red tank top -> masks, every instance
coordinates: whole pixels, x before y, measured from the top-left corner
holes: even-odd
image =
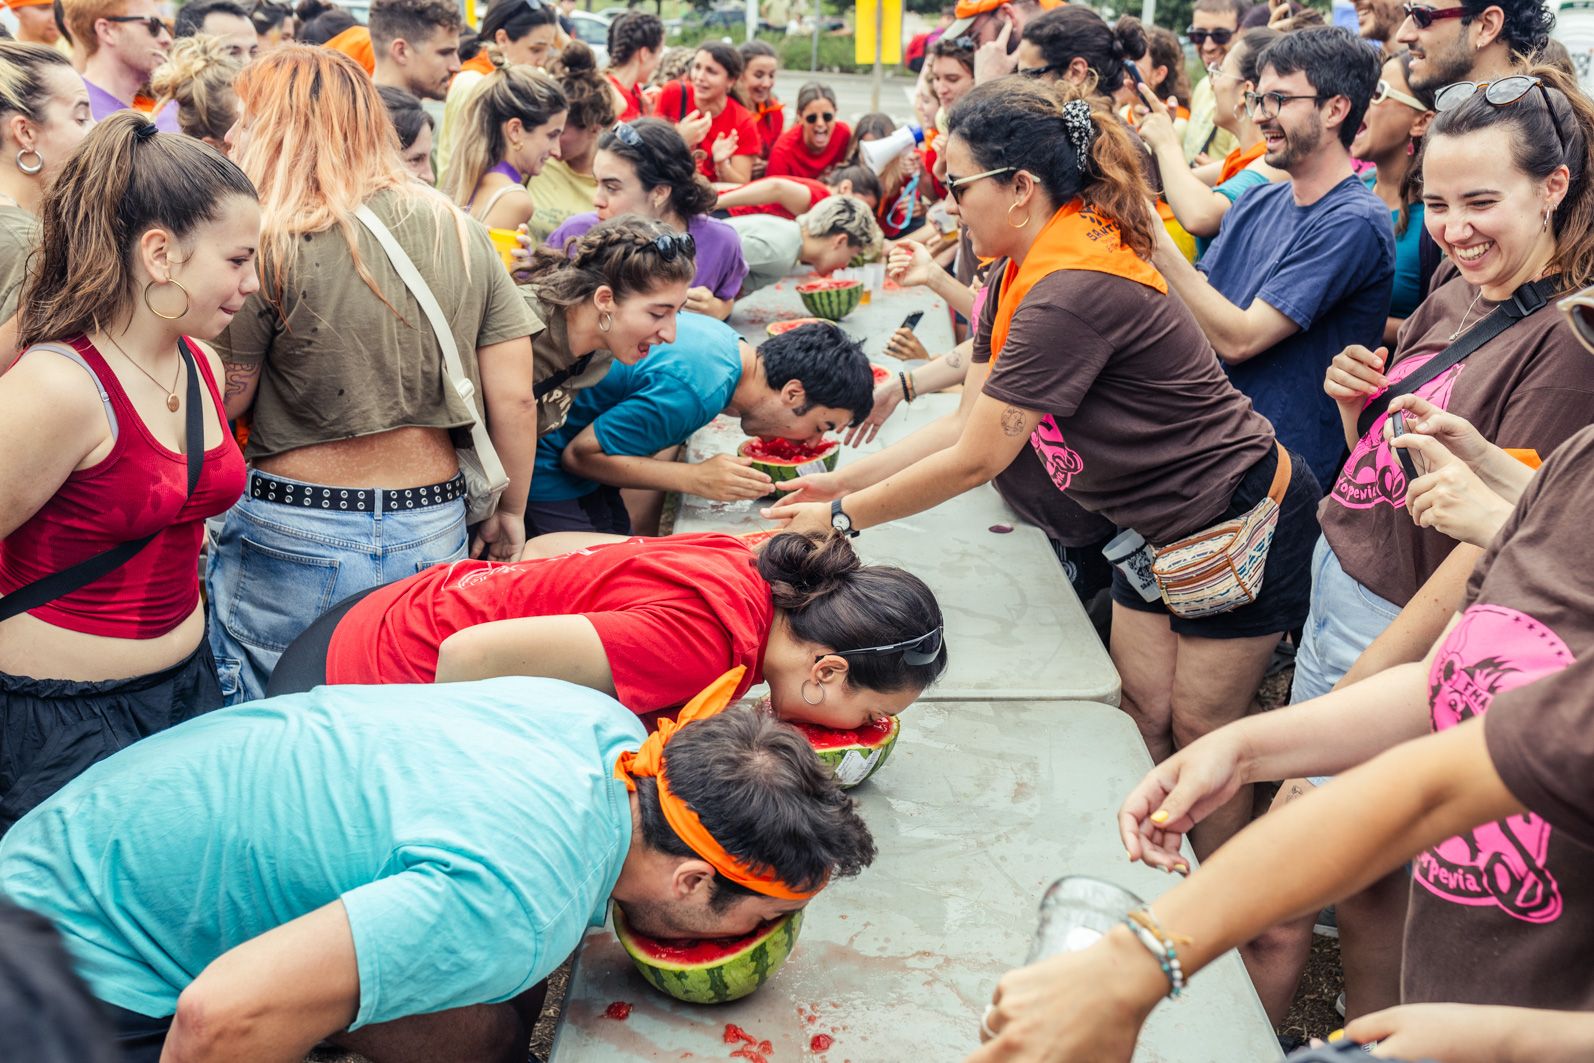
[[[156,532],[154,539],[126,563],[99,580],[29,612],[34,617],[67,630],[123,639],[152,639],[175,629],[199,603],[197,564],[205,518],[225,512],[240,498],[245,485],[245,467],[241,451],[223,423],[222,443],[205,453],[199,480],[187,504],[187,459],[159,443],[150,433],[106,362],[85,336],[69,342],[97,376],[115,414],[118,432],[110,453],[95,466],[74,472],[35,514],[0,543],[0,594],[5,594],[125,542]],[[196,361],[216,411],[225,408],[206,358],[196,350]]]

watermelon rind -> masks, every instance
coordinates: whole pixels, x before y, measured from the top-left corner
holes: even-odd
[[[649,955],[651,940],[635,933],[627,925],[622,911],[616,906],[613,914],[614,928],[621,945],[646,980],[659,991],[684,1002],[700,1004],[724,1003],[742,998],[757,990],[789,957],[795,945],[804,913],[798,910],[766,925],[759,934],[736,951],[709,964],[684,965]]]
[[[838,282],[830,281],[798,285],[796,289],[806,309],[812,315],[834,321],[842,319],[860,304],[864,287],[860,281]]]
[[[834,470],[839,460],[840,444],[834,440],[826,440],[824,444],[828,449],[820,457],[801,462],[780,461],[765,459],[753,459],[751,467],[765,473],[775,484],[806,475]],[[741,457],[747,457],[746,449],[757,442],[756,438],[746,440],[738,447],[737,454]]]
[[[872,744],[856,743],[840,744],[821,749],[817,744],[814,752],[832,771],[842,789],[849,789],[876,775],[887,761],[901,733],[900,717],[892,716],[889,734],[882,740]],[[807,723],[797,723],[798,727],[812,744],[818,736],[830,737],[837,733],[830,729]]]

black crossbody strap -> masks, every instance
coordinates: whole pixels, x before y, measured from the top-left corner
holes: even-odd
[[[539,402],[564,385],[567,381],[584,373],[591,361],[593,355],[589,352],[562,369],[556,371],[534,385],[534,399]]]
[[[1392,385],[1365,407],[1358,419],[1358,437],[1365,437],[1376,420],[1386,412],[1391,402],[1397,397],[1412,393],[1465,359],[1484,344],[1500,335],[1513,325],[1543,308],[1558,291],[1561,279],[1558,275],[1521,285],[1511,297],[1411,375]]]
[[[46,604],[95,582],[129,561],[151,542],[158,532],[138,539],[122,543],[63,570],[27,584],[0,600],[0,622]],[[188,380],[186,425],[187,443],[187,493],[184,506],[194,493],[201,473],[204,452],[203,415],[196,357],[184,339],[179,341],[179,351],[186,364]]]

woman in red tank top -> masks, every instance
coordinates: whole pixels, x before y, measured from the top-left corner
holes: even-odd
[[[644,89],[657,67],[663,49],[664,29],[661,19],[652,14],[632,10],[619,15],[610,25],[607,44],[610,65],[605,73],[616,91],[618,121],[627,122],[645,115],[649,108],[644,96]]]
[[[97,125],[67,164],[41,204],[42,250],[21,302],[18,360],[0,384],[0,594],[4,596],[128,542],[153,536],[135,555],[108,573],[0,622],[0,831],[91,764],[133,741],[221,704],[215,665],[207,645],[197,569],[205,519],[229,509],[244,489],[244,461],[224,422],[217,358],[199,340],[219,335],[258,284],[253,263],[260,216],[253,186],[238,168],[199,140],[157,132],[145,117],[124,111]],[[186,438],[190,403],[197,395],[204,439]],[[197,483],[189,493],[188,453],[197,446],[201,455]]]

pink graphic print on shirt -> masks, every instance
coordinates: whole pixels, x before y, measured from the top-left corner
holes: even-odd
[[[1357,441],[1330,494],[1340,504],[1351,509],[1369,509],[1381,503],[1404,509],[1407,486],[1404,470],[1384,438],[1384,427],[1389,418],[1387,411],[1375,419],[1368,433]],[[1416,394],[1444,410],[1448,408],[1455,381],[1465,364],[1461,362],[1416,389]],[[1410,376],[1436,356],[1405,358],[1388,373],[1391,387]]]
[[[1498,693],[1525,685],[1568,666],[1575,657],[1556,633],[1524,612],[1494,604],[1474,604],[1444,642],[1431,670],[1429,686],[1433,729],[1438,732],[1484,714]],[[1456,904],[1498,907],[1507,914],[1529,923],[1553,923],[1562,913],[1563,897],[1546,861],[1552,827],[1540,817],[1531,813],[1492,823],[1446,841],[1419,856],[1414,867],[1415,880],[1437,896]]]
[[[1039,423],[1030,438],[1031,444],[1058,490],[1066,491],[1075,476],[1083,470],[1083,461],[1080,455],[1068,446],[1052,415],[1047,414]]]

